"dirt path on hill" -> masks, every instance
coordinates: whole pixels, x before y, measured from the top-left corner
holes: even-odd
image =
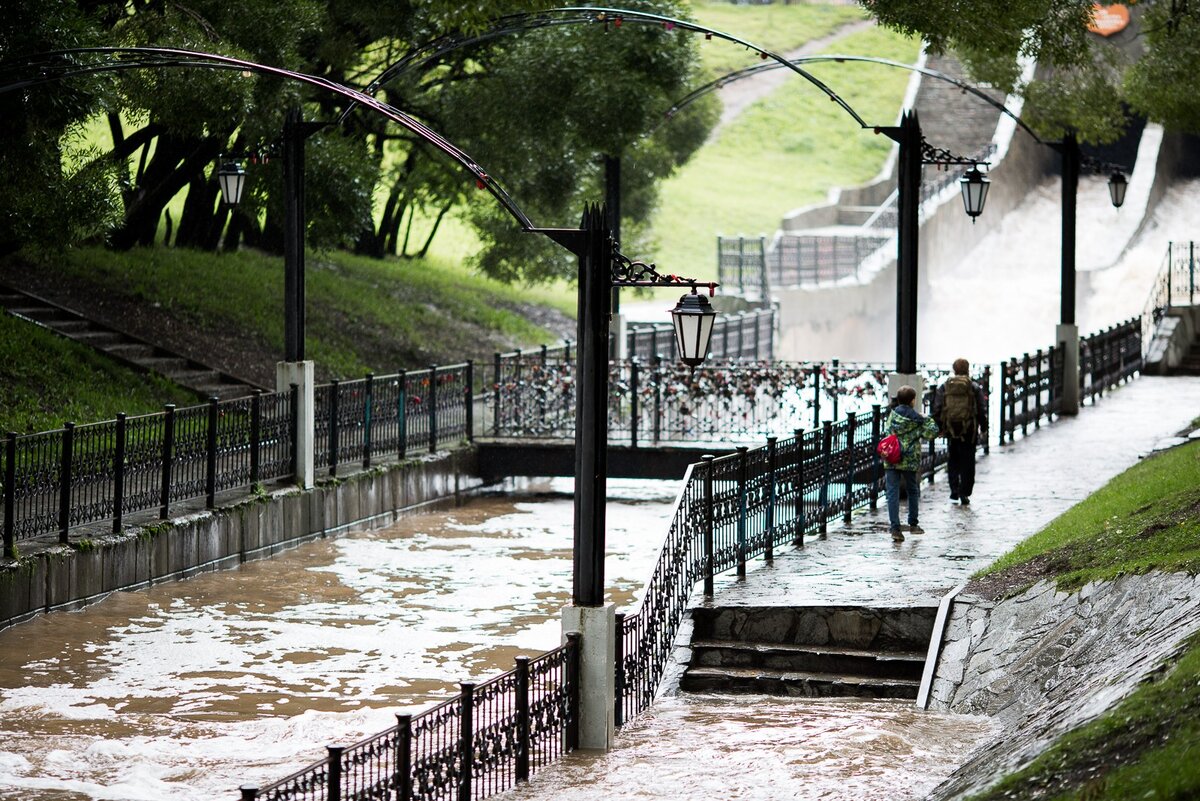
[[[721,88],[719,96],[723,105],[723,110],[719,121],[710,134],[709,141],[714,141],[725,127],[746,110],[751,104],[768,96],[786,82],[796,77],[791,71],[780,68],[741,79]],[[874,25],[873,20],[863,20],[842,26],[826,36],[809,42],[797,49],[782,54],[790,59],[816,54],[831,44],[855,33],[868,29]]]

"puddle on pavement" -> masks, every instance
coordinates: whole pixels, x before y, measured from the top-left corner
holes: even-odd
[[[529,783],[502,796],[503,801],[592,801],[646,801],[652,799],[708,798],[753,801],[842,801],[904,801],[922,798],[962,763],[965,754],[995,731],[988,718],[940,715],[916,710],[910,701],[872,701],[848,699],[796,699],[759,696],[683,695],[661,700],[618,734],[614,750],[606,754],[576,753],[539,773]]]

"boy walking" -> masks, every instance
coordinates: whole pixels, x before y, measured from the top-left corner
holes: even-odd
[[[913,387],[905,385],[899,388],[895,400],[895,405],[886,422],[883,434],[895,434],[901,445],[901,459],[894,464],[884,463],[885,473],[885,489],[892,541],[902,542],[904,537],[900,527],[899,506],[900,483],[904,482],[907,499],[908,522],[912,533],[922,533],[918,520],[920,489],[918,477],[921,457],[921,441],[934,439],[938,430],[935,421],[920,414],[913,407],[917,393]]]

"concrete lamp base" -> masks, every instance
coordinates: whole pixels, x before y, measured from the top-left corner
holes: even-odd
[[[580,677],[579,748],[606,751],[611,750],[615,733],[615,605],[608,604],[600,607],[566,606],[562,610],[562,628],[564,635],[568,632],[579,632],[581,636]]]

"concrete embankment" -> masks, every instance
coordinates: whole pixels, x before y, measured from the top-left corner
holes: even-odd
[[[0,563],[0,629],[46,611],[77,608],[99,600],[114,591],[139,589],[159,582],[186,578],[200,573],[234,567],[323,536],[386,526],[405,512],[438,501],[452,502],[462,494],[483,485],[474,475],[474,449],[462,449],[381,466],[355,474],[319,482],[313,489],[279,488],[254,496],[230,495],[227,504],[161,521],[127,526],[120,534],[73,533],[71,546],[21,542],[22,557]]]
[[[1061,736],[1098,717],[1116,705],[1179,650],[1184,640],[1200,628],[1200,576],[1153,573],[1088,584],[1076,592],[1058,592],[1052,583],[1042,581],[1020,595],[995,603],[968,595],[958,596],[944,634],[942,654],[931,690],[930,710],[990,716],[1001,724],[1000,731],[929,796],[930,800],[966,797],[982,791],[1030,763]]]

